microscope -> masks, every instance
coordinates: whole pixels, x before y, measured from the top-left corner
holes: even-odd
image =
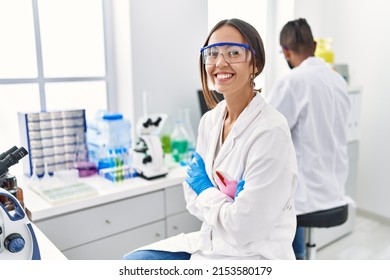
[[[29,153],[22,147],[18,148],[15,146],[0,155],[0,260],[40,260],[40,253],[36,237],[31,223],[24,210],[22,191],[16,184],[16,179],[8,173],[8,168],[17,163],[21,159]]]
[[[151,179],[163,177],[168,173],[168,169],[164,165],[164,156],[161,142],[159,134],[167,118],[167,114],[146,115],[138,120],[136,129],[138,136],[134,150],[134,167],[138,175],[146,179]]]

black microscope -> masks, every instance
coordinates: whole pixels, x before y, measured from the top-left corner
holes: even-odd
[[[16,177],[8,173],[9,167],[10,167],[18,163],[20,159],[21,159],[28,154],[27,150],[23,147],[18,148],[15,146],[5,152],[0,155],[0,187],[6,190],[10,193],[15,197],[16,197],[24,209],[24,205],[23,194],[22,189],[17,186],[17,182]],[[0,197],[0,202],[9,210],[13,210],[10,208],[14,207],[10,200],[8,200],[4,197]]]

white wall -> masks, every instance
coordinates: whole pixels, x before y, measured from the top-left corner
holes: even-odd
[[[197,92],[201,87],[199,68],[198,64],[199,58],[199,51],[207,35],[207,0],[130,0],[131,47],[132,53],[132,71],[134,106],[134,115],[136,120],[143,115],[143,91],[148,92],[148,113],[158,113],[165,112],[176,118],[179,108],[189,108],[191,112],[192,126],[196,132],[200,116],[200,110]]]
[[[267,88],[271,88],[275,80],[280,77],[288,73],[289,73],[290,69],[283,56],[279,42],[279,35],[282,28],[286,22],[294,18],[295,2],[294,0],[268,0],[267,13],[267,47],[266,51],[267,61],[267,65],[265,70],[265,74],[266,84]],[[267,95],[267,89],[265,93]]]
[[[357,208],[390,220],[390,182],[389,178],[390,170],[390,112],[389,108],[390,102],[390,81],[387,67],[390,61],[390,40],[389,36],[390,20],[388,13],[390,9],[390,2],[385,0],[296,0],[295,17],[305,17],[313,29],[314,36],[333,38],[332,48],[335,53],[335,63],[347,63],[349,67],[351,85],[362,86],[362,97],[359,160],[357,184]]]

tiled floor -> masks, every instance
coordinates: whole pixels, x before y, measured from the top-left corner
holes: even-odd
[[[332,243],[322,248],[317,252],[316,259],[321,260],[390,260],[390,226],[361,216],[357,216],[354,229],[351,233]]]

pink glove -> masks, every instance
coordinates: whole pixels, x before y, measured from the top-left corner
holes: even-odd
[[[215,174],[214,178],[221,192],[222,192],[230,197],[234,199],[237,189],[238,181],[232,179],[228,174],[221,171],[216,171]]]

